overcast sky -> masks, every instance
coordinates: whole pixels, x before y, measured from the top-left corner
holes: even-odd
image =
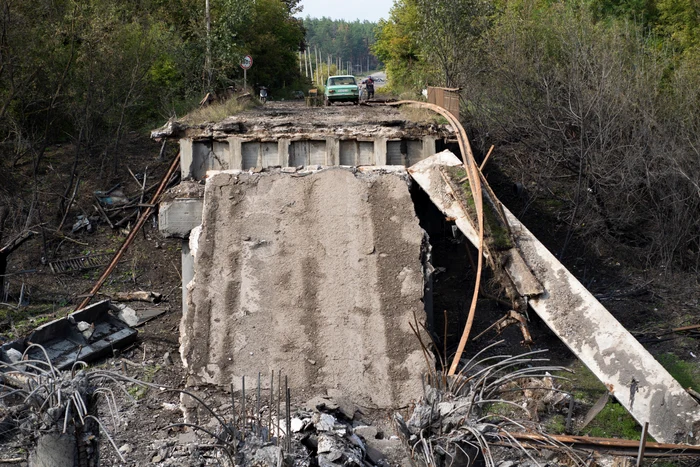
[[[376,22],[381,18],[388,18],[389,11],[393,4],[393,0],[302,0],[300,4],[304,7],[302,13],[297,16],[305,17],[310,16],[314,18],[328,17],[332,19],[341,19],[349,21],[360,20],[365,20]]]

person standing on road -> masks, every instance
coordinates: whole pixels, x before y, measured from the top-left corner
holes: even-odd
[[[374,82],[371,76],[369,76],[366,81],[366,86],[368,97],[368,99],[372,99],[374,96]]]

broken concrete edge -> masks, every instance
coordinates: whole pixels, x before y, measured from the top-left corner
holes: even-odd
[[[111,314],[112,310],[110,300],[103,300],[66,316],[44,324],[38,327],[28,336],[3,345],[0,349],[0,362],[11,363],[6,352],[11,349],[24,353],[31,344],[41,345],[46,351],[53,366],[60,370],[66,370],[71,368],[75,361],[91,362],[111,354],[113,350],[123,348],[136,340],[138,332]],[[46,361],[44,354],[38,347],[28,350],[28,355],[30,359]],[[92,341],[93,334],[98,334],[99,339]],[[82,329],[86,324],[88,329]]]
[[[186,239],[194,227],[201,224],[203,205],[203,193],[199,196],[189,192],[186,197],[175,197],[171,196],[159,203],[159,230],[165,237]],[[219,174],[230,174],[235,175],[265,173],[281,173],[291,176],[306,176],[320,171],[340,168],[363,174],[388,173],[394,173],[406,175],[406,168],[402,166],[387,165],[381,166],[334,166],[311,165],[300,168],[296,167],[273,167],[244,170],[237,169],[219,170],[210,170],[206,172],[205,180]]]
[[[454,131],[451,126],[429,122],[416,122],[403,118],[399,118],[400,114],[396,110],[396,116],[350,125],[339,115],[324,119],[324,125],[320,126],[314,122],[303,122],[295,121],[291,123],[284,116],[278,119],[272,119],[268,116],[232,116],[215,123],[188,124],[172,119],[159,128],[152,130],[150,136],[153,140],[189,138],[194,141],[223,140],[231,136],[241,137],[249,141],[268,141],[279,138],[285,138],[294,141],[316,138],[335,137],[341,139],[371,138],[377,135],[399,139],[419,133],[432,134],[442,138],[454,137]],[[295,127],[290,132],[290,125]]]
[[[302,341],[292,346],[306,351],[308,359],[299,358],[297,353],[288,351],[280,357],[271,350],[275,343],[284,343],[285,338],[261,338],[259,333],[277,325],[293,330],[298,319],[285,317],[301,305],[285,287],[277,289],[262,284],[278,284],[278,279],[271,277],[285,269],[279,261],[298,266],[289,256],[318,254],[313,246],[319,242],[334,251],[339,243],[358,254],[364,263],[387,262],[386,257],[402,258],[402,266],[377,282],[386,286],[387,278],[397,293],[348,301],[363,311],[348,323],[376,322],[378,318],[361,317],[387,295],[420,295],[411,307],[395,305],[382,305],[383,319],[394,324],[373,327],[382,334],[381,339],[347,338],[352,349],[358,341],[372,348],[384,345],[384,328],[403,333],[390,341],[391,357],[380,352],[364,370],[370,376],[388,365],[391,375],[402,382],[395,388],[386,383],[387,389],[367,394],[368,406],[394,407],[393,400],[405,403],[420,396],[420,377],[413,374],[425,371],[425,358],[409,326],[413,320],[412,307],[418,311],[418,320],[423,321],[423,279],[419,253],[424,237],[410,199],[410,179],[402,166],[390,173],[384,168],[365,172],[332,166],[297,179],[279,173],[240,171],[214,171],[206,181],[203,224],[190,233],[188,247],[197,264],[194,278],[187,283],[188,305],[182,317],[180,354],[189,374],[188,385],[214,384],[239,389],[241,375],[253,376],[261,368],[281,369],[290,375],[291,387],[321,392],[342,383],[335,367],[345,362],[344,374],[367,359],[362,352],[348,351],[335,344],[329,350],[326,336],[320,332],[307,349]],[[334,304],[331,308],[317,305],[314,314],[319,320],[337,306],[338,285],[310,285],[307,300],[322,300],[326,294]],[[318,281],[348,281],[347,267],[339,269],[343,274],[331,273],[322,260],[310,269]],[[337,224],[335,210],[359,209],[364,215],[346,216],[353,225]],[[397,225],[388,228],[395,240],[373,238],[373,230],[388,221]],[[332,376],[334,383],[324,387],[323,379],[309,388],[304,373]],[[210,272],[201,271],[200,254],[222,264],[209,266]],[[310,237],[287,234],[297,225],[311,231]],[[303,329],[315,326],[306,317],[295,338],[305,340]],[[306,280],[307,274],[283,274],[295,283]],[[403,247],[401,241],[410,244],[411,253],[399,254]],[[364,287],[348,287],[356,294],[366,295]],[[372,216],[377,227],[362,227]],[[357,228],[367,239],[368,243],[353,233]],[[286,252],[280,261],[275,252],[280,248]],[[252,320],[259,324],[251,330],[245,323]],[[200,291],[198,299],[193,298],[200,285],[209,291]],[[320,258],[345,256],[328,252]],[[359,206],[348,207],[356,197]],[[269,315],[274,309],[286,312]],[[299,372],[294,369],[297,364],[303,367]],[[354,239],[346,245],[343,238]],[[402,221],[404,215],[414,221]],[[384,380],[375,378],[375,386]],[[327,355],[315,349],[326,349]],[[342,193],[332,193],[342,187]]]
[[[545,289],[545,294],[529,299],[529,305],[562,341],[593,373],[640,424],[649,423],[649,433],[658,441],[666,443],[686,442],[698,445],[700,433],[700,406],[663,367],[539,241],[504,205],[504,210],[518,248],[524,261]],[[438,185],[445,182],[438,176],[431,176],[431,170],[437,171],[439,165],[456,165],[462,163],[451,152],[444,151],[409,168],[409,173],[430,197],[438,208],[445,213],[453,202]],[[466,227],[464,222],[456,224],[471,242],[478,241],[473,230]]]
[[[484,247],[484,258],[492,253],[491,263],[496,262],[504,265],[504,270],[512,284],[501,284],[508,290],[515,289],[521,297],[533,297],[542,294],[544,290],[531,271],[517,249],[513,247],[496,251]],[[455,193],[455,187],[451,184],[457,180],[451,180],[449,184],[444,183],[446,179],[451,178],[447,173],[433,174],[431,170],[432,164],[421,164],[422,161],[408,169],[409,173],[419,177],[422,170],[436,178],[435,182],[427,180],[422,182],[432,184],[437,183],[436,187],[445,186],[445,193],[440,193],[442,198],[447,197],[452,198],[454,202],[445,199],[442,209],[445,215],[454,219],[457,226],[463,233],[468,231],[468,238],[474,245],[478,245],[478,235],[464,204],[459,201],[459,194]],[[462,162],[448,157],[442,166],[453,167],[462,166]],[[440,179],[434,176],[440,175]],[[495,199],[495,203],[500,203]]]
[[[207,179],[218,174],[228,174],[232,175],[249,174],[258,174],[262,173],[271,174],[279,173],[291,176],[308,175],[314,174],[322,171],[339,169],[351,171],[352,173],[359,172],[363,174],[382,174],[386,173],[407,174],[407,170],[405,166],[401,165],[384,165],[358,166],[336,165],[309,165],[298,167],[287,167],[275,166],[263,168],[253,168],[246,170],[237,169],[215,170],[209,170],[205,173]]]

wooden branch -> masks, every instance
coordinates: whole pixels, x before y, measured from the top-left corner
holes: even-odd
[[[489,150],[487,154],[479,168],[481,172],[483,170],[487,163],[491,155],[494,148],[494,145],[492,145]]]
[[[0,249],[0,255],[4,255],[7,256],[15,250],[36,233],[36,232],[30,230],[26,230],[20,234],[6,245]]]
[[[95,196],[96,202],[97,200],[96,208],[98,211],[103,217],[107,222],[112,229],[116,228],[115,227],[100,204],[99,200],[100,199]]]
[[[66,207],[61,221],[59,225],[56,230],[59,231],[61,230],[76,196],[81,182],[81,178],[79,176],[71,197]]]

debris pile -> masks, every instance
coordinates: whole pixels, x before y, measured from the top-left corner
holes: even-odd
[[[218,413],[210,412],[213,417],[208,425],[182,424],[176,425],[192,427],[196,430],[179,434],[179,443],[175,443],[173,438],[154,442],[152,462],[164,467],[182,465],[184,455],[195,465],[230,465],[264,467],[293,466],[297,467],[372,466],[409,465],[409,455],[399,437],[390,434],[391,426],[387,423],[387,430],[363,420],[362,412],[344,397],[339,395],[335,397],[315,397],[300,408],[280,416],[268,418],[269,408],[263,407],[259,417],[246,415],[244,425],[242,417],[235,417],[225,420]],[[203,437],[195,437],[194,432]],[[190,437],[186,443],[184,437]]]
[[[99,444],[101,434],[117,450],[109,431],[117,426],[118,410],[115,392],[122,391],[128,395],[123,383],[130,382],[142,383],[115,372],[97,368],[91,368],[83,361],[75,361],[68,371],[61,371],[50,359],[51,349],[32,343],[17,357],[18,350],[12,349],[5,354],[11,362],[0,361],[0,412],[2,435],[12,436],[18,427],[20,445],[29,446],[29,466],[61,467],[74,465],[99,466]],[[101,420],[99,412],[99,403],[107,405]],[[119,460],[125,461],[118,451]],[[37,352],[39,357],[32,357]]]
[[[394,416],[397,431],[419,464],[427,466],[471,465],[478,460],[488,467],[500,465],[504,462],[511,461],[521,465],[557,465],[559,457],[564,465],[584,465],[585,461],[572,450],[552,440],[545,440],[540,447],[558,452],[561,456],[543,461],[537,458],[537,453],[526,450],[511,433],[533,431],[541,434],[544,430],[531,420],[536,417],[537,403],[533,408],[531,397],[543,404],[561,402],[562,397],[550,397],[554,389],[549,371],[561,371],[565,368],[538,365],[546,360],[537,357],[538,351],[517,356],[493,357],[476,356],[466,364],[458,375],[434,374],[430,378],[432,385],[426,385],[423,399],[417,403],[411,417],[406,421],[399,413]],[[518,418],[504,415],[504,407],[515,409]],[[486,361],[495,362],[483,367]]]

